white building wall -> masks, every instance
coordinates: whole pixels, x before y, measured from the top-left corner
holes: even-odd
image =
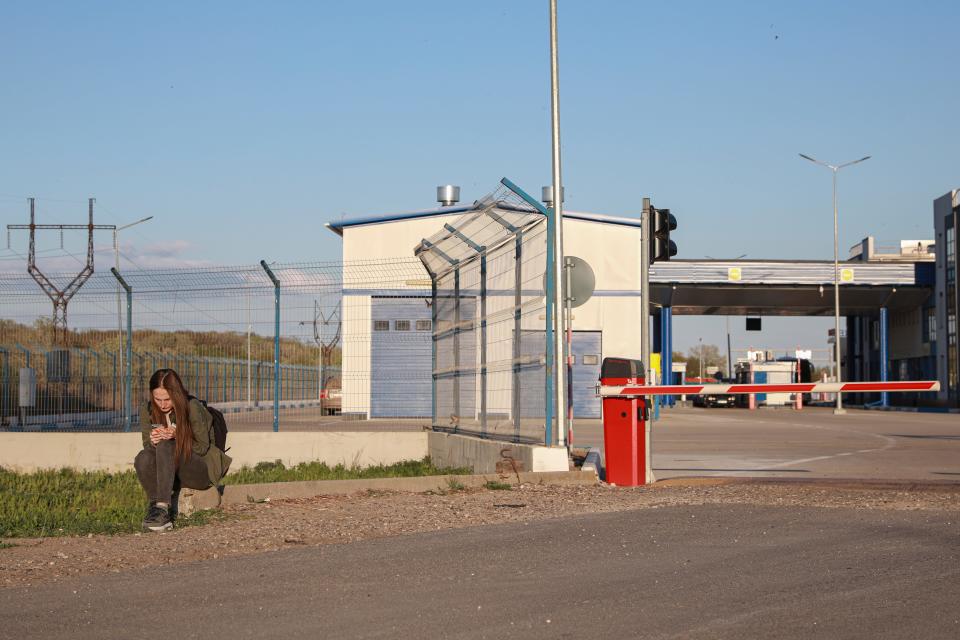
[[[341,381],[342,389],[341,410],[342,414],[362,414],[369,418],[371,390],[371,295],[344,295],[342,305],[342,358]]]
[[[371,386],[371,294],[384,290],[419,290],[430,296],[430,277],[414,255],[414,249],[420,242],[459,218],[459,214],[396,221],[343,228],[344,287],[343,320],[343,412],[369,415]],[[596,276],[595,296],[573,311],[573,330],[602,332],[602,356],[641,358],[639,320],[640,309],[640,229],[636,227],[567,218],[564,222],[564,254],[578,256],[590,264]],[[513,327],[511,322],[491,322],[488,328],[488,362],[508,364],[488,370],[488,413],[510,417],[512,405],[512,369]],[[488,316],[512,316],[515,300],[510,296],[489,296],[487,303]],[[497,271],[491,268],[488,288],[502,290],[514,287],[513,276],[497,278]],[[523,330],[543,330],[546,316],[541,312],[524,317]],[[541,287],[539,282],[526,282],[525,288]],[[539,302],[526,297],[523,303],[543,305]]]
[[[582,258],[592,267],[596,278],[595,295],[584,305],[573,310],[573,326],[575,330],[602,331],[602,357],[615,356],[640,359],[641,353],[639,318],[641,310],[640,289],[641,285],[640,248],[641,235],[638,227],[571,219],[565,219],[564,224],[564,253]]]

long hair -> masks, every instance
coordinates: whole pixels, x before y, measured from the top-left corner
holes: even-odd
[[[165,368],[158,370],[151,376],[149,384],[150,402],[150,413],[152,421],[157,424],[165,424],[165,418],[153,398],[153,391],[159,388],[166,390],[170,397],[176,419],[175,452],[175,458],[177,465],[188,460],[191,454],[194,438],[189,416],[188,395],[178,374],[172,369]]]

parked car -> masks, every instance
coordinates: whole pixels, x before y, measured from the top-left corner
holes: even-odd
[[[713,407],[736,407],[736,396],[729,394],[701,394],[693,396],[693,405],[706,408]],[[722,377],[718,376],[715,380],[709,380],[710,383],[717,382],[726,382]],[[701,382],[708,382],[704,378]]]
[[[327,379],[325,387],[321,394],[321,413],[324,415],[340,415],[342,407],[342,396],[341,381],[338,376]]]
[[[736,400],[734,395],[726,394],[703,394],[693,396],[693,405],[706,408],[713,407],[732,407],[736,406]]]

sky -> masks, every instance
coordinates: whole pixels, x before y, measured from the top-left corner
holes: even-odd
[[[341,242],[323,223],[357,215],[433,208],[439,184],[459,184],[464,202],[480,198],[506,176],[535,195],[551,178],[548,0],[157,3],[4,1],[0,7],[0,225],[28,222],[27,197],[37,197],[38,223],[85,223],[87,197],[97,198],[95,223],[122,225],[150,215],[154,219],[120,233],[124,267],[338,260]],[[676,215],[678,258],[833,258],[831,173],[798,157],[800,152],[835,164],[872,154],[872,159],[839,172],[840,253],[870,234],[883,246],[933,237],[932,199],[960,186],[956,29],[960,8],[957,2],[652,2],[559,0],[560,103],[563,174],[567,209],[637,217],[643,196]],[[826,319],[768,319],[761,334],[744,334],[742,317],[730,320],[733,346],[825,348]],[[675,347],[683,352],[700,341],[725,346],[725,318],[675,318]],[[51,233],[37,244],[43,259],[67,265],[84,251],[82,233],[61,241]],[[0,269],[23,268],[27,235],[19,231],[0,247]],[[112,238],[102,231],[95,242],[106,250]]]

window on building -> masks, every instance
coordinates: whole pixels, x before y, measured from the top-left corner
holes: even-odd
[[[389,331],[390,325],[389,321],[385,320],[374,320],[374,331]]]
[[[394,327],[395,331],[410,331],[410,320],[395,320]]]
[[[583,357],[582,365],[595,365],[599,364],[599,356],[595,354],[584,354]]]
[[[416,320],[416,331],[430,331],[432,328],[432,320]]]

